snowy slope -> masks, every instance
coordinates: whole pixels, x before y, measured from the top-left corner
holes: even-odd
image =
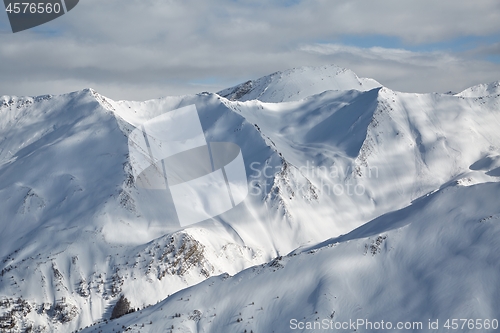
[[[274,75],[271,83],[262,87],[262,100],[232,101],[216,94],[170,97],[141,102],[111,100],[90,89],[65,95],[32,98],[2,97],[0,101],[0,261],[0,327],[22,330],[31,326],[37,331],[72,331],[109,318],[120,295],[126,296],[135,309],[159,302],[178,291],[224,273],[234,274],[300,248],[307,248],[333,237],[345,234],[387,213],[408,207],[413,217],[428,207],[411,204],[444,187],[467,191],[454,185],[471,186],[500,180],[500,97],[476,98],[436,94],[411,94],[395,92],[367,80],[359,80],[352,72],[328,67],[321,69],[297,69]],[[196,104],[206,139],[210,142],[233,142],[240,146],[244,157],[250,195],[234,209],[217,217],[182,229],[168,198],[137,187],[133,181],[128,153],[128,136],[133,129],[150,119],[180,107]],[[327,77],[344,82],[361,82],[363,89],[347,84],[341,86],[323,85]],[[348,261],[354,248],[345,244],[347,250],[338,255],[339,261]],[[253,293],[253,287],[241,293],[242,299]],[[268,293],[278,287],[271,283],[264,291]],[[467,231],[459,228],[457,238]]]
[[[288,256],[280,257],[267,264],[251,268],[231,277],[225,275],[211,278],[200,284],[175,294],[155,306],[110,322],[94,326],[82,332],[109,332],[113,329],[133,332],[290,332],[301,323],[305,329],[295,329],[300,332],[319,332],[318,326],[307,329],[307,325],[323,325],[331,331],[343,323],[360,319],[373,323],[390,323],[395,330],[397,323],[410,325],[408,331],[449,332],[443,327],[448,318],[465,318],[498,319],[500,315],[500,276],[497,265],[500,260],[500,207],[498,203],[500,184],[491,183],[466,187],[448,186],[429,196],[421,199],[404,209],[386,214],[341,237],[327,241],[319,246],[295,251]],[[374,332],[364,323],[354,329],[344,327],[343,332]],[[429,330],[429,320],[439,320],[439,329]],[[482,329],[481,332],[493,332],[497,329]]]
[[[229,88],[222,90],[218,94],[231,100],[247,101],[256,99],[265,102],[269,102],[276,103],[288,101],[294,101],[329,90],[354,90],[366,91],[381,86],[378,82],[372,79],[360,78],[350,70],[333,65],[319,67],[301,67],[279,72]]]
[[[495,95],[500,95],[500,81],[496,81],[488,84],[481,84],[468,88],[461,92],[457,94],[457,96],[468,97],[481,97]]]
[[[114,102],[89,89],[73,94],[35,98],[3,97],[2,152],[2,167],[0,174],[3,218],[1,226],[2,262],[0,280],[0,294],[5,305],[0,312],[0,327],[22,329],[33,327],[37,331],[66,331],[80,328],[110,316],[110,310],[122,293],[131,297],[133,306],[141,307],[154,303],[183,288],[224,272],[234,274],[244,268],[267,261],[281,252],[286,252],[308,241],[324,239],[320,230],[313,228],[299,234],[285,217],[280,196],[270,192],[275,172],[267,180],[269,188],[226,214],[184,230],[179,225],[171,205],[162,198],[137,188],[131,181],[127,136],[133,128],[147,119],[185,105],[197,104],[208,141],[233,141],[242,148],[247,164],[253,162],[273,170],[286,170],[286,164],[276,151],[269,147],[257,128],[229,109],[213,94],[167,98],[146,102]],[[282,180],[294,186],[296,182],[309,183],[298,174],[295,180]],[[16,311],[16,302],[23,304],[23,311]],[[304,198],[302,206],[312,199]],[[288,171],[279,174],[288,177]]]
[[[0,308],[0,326],[6,329],[13,324],[16,329],[32,327],[39,331],[67,331],[86,326],[110,314],[109,309],[122,292],[134,296],[133,305],[140,307],[153,303],[180,289],[199,282],[211,275],[226,272],[234,273],[246,267],[265,261],[276,254],[269,240],[265,252],[256,247],[249,247],[231,227],[220,220],[209,221],[207,227],[182,231],[176,219],[175,212],[162,199],[140,191],[131,181],[127,135],[133,126],[115,113],[109,101],[90,89],[68,95],[33,98],[2,97],[2,166],[0,172],[0,196],[2,201],[0,294],[6,306]],[[233,113],[218,101],[216,95],[201,95],[160,100],[145,106],[150,113],[164,112],[184,104],[199,104],[203,122],[213,130],[206,135],[211,139],[225,141],[228,132],[239,138],[248,156],[256,155],[264,163],[275,156],[275,163],[280,163],[278,156],[265,143],[253,125],[245,124],[243,118]],[[25,303],[23,311],[16,311],[15,302]],[[136,109],[122,114],[131,121]],[[246,236],[247,244],[253,245],[254,233]],[[242,138],[252,141],[252,145],[245,145]]]
[[[471,170],[470,166],[486,156],[499,156],[500,98],[494,97],[484,100],[467,99],[438,94],[413,94],[394,92],[387,88],[378,88],[367,92],[351,91],[344,92],[332,91],[309,97],[301,101],[277,104],[252,101],[241,103],[228,103],[228,107],[243,115],[248,121],[259,124],[259,129],[291,165],[295,166],[317,189],[319,206],[325,211],[320,221],[313,220],[316,227],[323,221],[332,221],[322,231],[335,229],[336,233],[345,233],[365,222],[387,212],[407,206],[411,201],[437,189],[450,181],[470,178],[472,182],[498,181],[495,173],[488,170]],[[301,211],[293,211],[292,216],[299,216]]]

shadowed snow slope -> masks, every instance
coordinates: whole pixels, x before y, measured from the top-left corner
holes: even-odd
[[[0,329],[67,332],[109,319],[115,304],[123,294],[135,310],[166,299],[163,304],[119,320],[116,327],[153,322],[140,331],[159,331],[173,325],[187,332],[286,332],[289,319],[333,317],[337,319],[355,318],[424,320],[455,315],[478,317],[498,316],[498,273],[489,267],[498,265],[498,182],[500,178],[500,95],[479,98],[436,94],[414,94],[394,92],[369,79],[360,79],[352,72],[331,66],[322,68],[303,68],[272,74],[243,87],[230,88],[220,95],[206,93],[190,96],[169,97],[142,102],[111,100],[90,89],[59,96],[0,97],[0,318]],[[164,113],[195,104],[207,142],[233,142],[241,148],[247,173],[249,196],[237,207],[219,216],[181,229],[170,194],[140,188],[134,183],[128,152],[128,136],[137,126]],[[461,275],[457,272],[469,266],[475,268]],[[203,281],[199,286],[173,294]],[[175,312],[184,314],[172,319]]]

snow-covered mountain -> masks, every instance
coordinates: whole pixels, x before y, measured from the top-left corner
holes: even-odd
[[[59,96],[0,98],[0,329],[70,332],[106,320],[108,327],[92,326],[89,331],[129,330],[158,332],[174,325],[173,332],[289,331],[289,319],[355,318],[424,320],[456,315],[498,316],[498,272],[488,267],[498,265],[497,219],[500,172],[500,95],[491,94],[482,98],[440,94],[414,94],[394,92],[369,79],[360,79],[350,71],[331,66],[319,68],[302,68],[274,74],[216,94],[170,97],[141,102],[111,100],[90,89]],[[170,111],[195,104],[207,142],[232,142],[242,148],[250,193],[243,203],[222,215],[181,229],[171,199],[135,185],[128,150],[128,135],[146,121]],[[129,302],[128,310],[157,305],[109,322],[121,296]],[[485,280],[491,284],[481,289],[470,282]],[[408,301],[417,288],[425,289],[415,301]],[[455,272],[471,265],[476,268],[462,275]],[[460,302],[473,294],[478,304]],[[464,295],[453,293],[459,285]],[[433,306],[423,304],[431,297]],[[389,309],[382,317],[381,308]]]
[[[328,90],[341,90],[339,91],[352,90],[367,91],[377,87],[381,87],[381,84],[372,79],[366,78],[360,78],[351,70],[332,65],[320,67],[302,67],[274,73],[270,75],[262,77],[256,80],[251,80],[233,87],[222,90],[218,94],[230,100],[246,101],[253,100],[259,100],[263,102],[275,103],[300,100],[309,96],[318,94]]]
[[[457,93],[458,96],[467,97],[481,97],[495,95],[500,95],[500,81],[496,81],[488,84],[480,84],[466,89],[458,94]]]

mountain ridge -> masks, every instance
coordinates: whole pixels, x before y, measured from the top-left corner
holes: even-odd
[[[7,300],[10,305],[0,309],[0,325],[14,325],[19,329],[31,326],[37,331],[73,331],[110,317],[112,307],[123,294],[135,309],[159,302],[178,291],[208,279],[225,279],[224,273],[235,274],[250,267],[266,264],[279,269],[281,259],[275,259],[349,232],[385,214],[410,207],[435,192],[454,186],[469,187],[499,180],[496,170],[500,164],[499,97],[494,95],[486,100],[438,94],[419,94],[399,93],[383,87],[367,90],[328,90],[307,96],[279,92],[268,96],[292,98],[286,102],[232,101],[216,94],[169,97],[141,102],[112,100],[91,89],[63,95],[20,99],[2,96],[0,104],[0,194],[2,210],[0,300]],[[223,215],[187,228],[180,228],[176,223],[175,212],[160,198],[136,187],[132,181],[127,152],[127,135],[143,122],[169,111],[191,104],[196,104],[207,142],[235,142],[244,152],[250,195],[244,203]],[[20,296],[24,312],[15,311],[14,305]]]

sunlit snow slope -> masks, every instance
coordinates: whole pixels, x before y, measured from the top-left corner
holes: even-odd
[[[295,251],[287,256],[279,257],[267,264],[250,268],[232,277],[225,276],[213,277],[200,284],[177,293],[140,313],[135,313],[106,324],[96,325],[83,332],[108,332],[115,328],[130,332],[269,332],[355,332],[394,331],[370,329],[365,322],[390,324],[395,329],[399,323],[409,325],[410,329],[397,331],[449,332],[444,326],[448,318],[478,318],[491,320],[500,317],[500,276],[497,265],[500,260],[500,207],[498,203],[500,183],[490,183],[464,187],[457,185],[449,186],[402,209],[382,216],[341,237],[329,240],[317,246]],[[351,321],[361,324],[353,329],[349,324],[342,329],[335,329],[335,323],[343,324]],[[439,330],[428,329],[429,320],[440,323]],[[490,328],[481,332],[496,332]]]

